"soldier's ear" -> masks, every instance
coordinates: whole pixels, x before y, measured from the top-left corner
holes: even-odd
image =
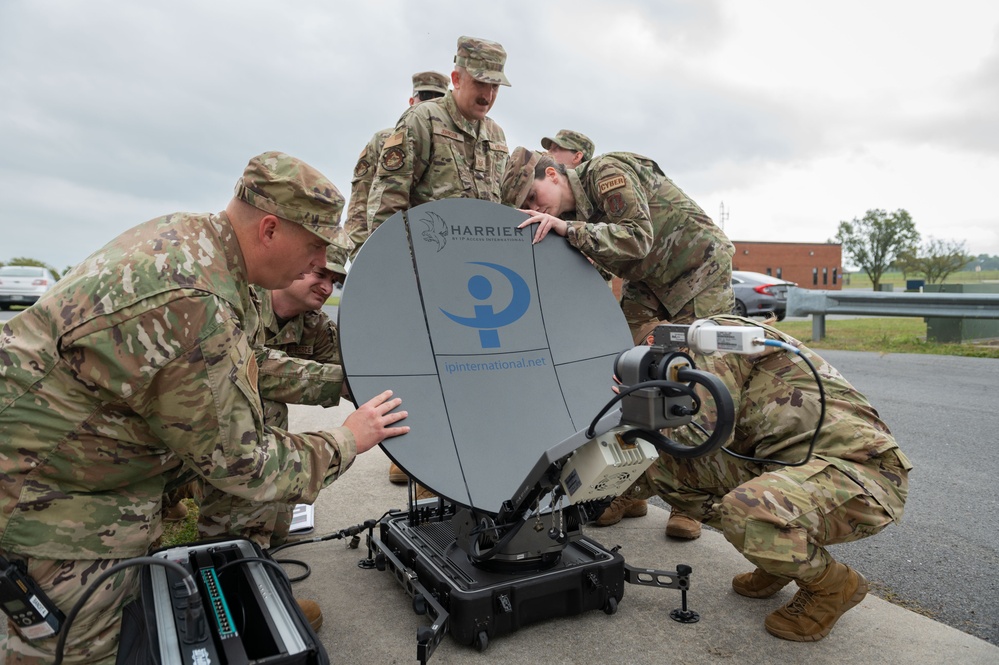
[[[559,175],[558,171],[554,167],[550,166],[545,169],[545,175],[555,184],[559,184]]]
[[[277,230],[281,222],[279,218],[274,215],[265,215],[259,220],[257,228],[258,240],[267,247],[272,244],[277,233]]]

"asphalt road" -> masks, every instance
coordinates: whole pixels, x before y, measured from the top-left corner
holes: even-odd
[[[999,646],[999,504],[995,489],[999,482],[999,459],[994,452],[999,436],[999,360],[942,356],[833,351],[821,353],[867,396],[886,421],[915,467],[910,476],[910,492],[903,521],[866,540],[832,547],[835,557],[862,571],[874,585],[878,595]],[[0,322],[9,318],[13,313],[0,311]],[[327,312],[335,318],[336,308],[326,307]]]
[[[824,351],[820,353],[870,399],[915,467],[910,474],[910,490],[903,521],[866,540],[831,547],[833,556],[863,572],[880,596],[999,646],[999,508],[995,487],[999,481],[999,461],[994,451],[999,430],[999,360],[944,356],[835,351]]]

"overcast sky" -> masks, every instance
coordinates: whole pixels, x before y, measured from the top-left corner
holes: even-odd
[[[267,150],[287,151],[323,171],[347,195],[355,159],[374,131],[394,124],[409,98],[412,72],[432,69],[449,74],[458,36],[469,35],[500,41],[509,53],[506,72],[514,87],[501,89],[491,115],[505,130],[509,145],[540,148],[540,138],[567,127],[594,138],[598,153],[623,150],[649,155],[734,239],[823,242],[834,237],[839,221],[862,217],[869,208],[908,209],[923,237],[963,241],[971,253],[999,254],[999,214],[994,194],[999,180],[999,1],[955,0],[946,3],[888,0],[505,1],[501,2],[446,1],[218,0],[1,0],[0,22],[0,261],[26,255],[63,270],[136,223],[174,211],[214,212],[223,209],[248,158]]]

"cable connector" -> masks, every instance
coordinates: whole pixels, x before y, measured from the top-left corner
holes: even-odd
[[[765,332],[763,328],[752,326],[722,326],[710,320],[702,319],[691,324],[687,333],[687,342],[691,350],[698,353],[708,354],[716,351],[749,355],[761,352],[759,346],[765,342]]]

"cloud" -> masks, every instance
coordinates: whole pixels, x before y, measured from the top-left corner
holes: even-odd
[[[623,2],[514,0],[492,5],[442,0],[357,3],[176,0],[167,4],[61,0],[6,0],[0,7],[0,182],[5,230],[2,259],[30,255],[60,267],[77,262],[121,231],[148,218],[179,210],[220,211],[248,158],[274,148],[299,156],[326,173],[347,194],[355,159],[374,131],[393,125],[407,104],[413,71],[451,71],[457,36],[472,35],[500,41],[508,52],[507,72],[514,86],[501,90],[492,114],[506,132],[509,144],[538,148],[541,137],[567,127],[593,137],[598,151],[629,150],[650,156],[711,215],[724,200],[731,213],[727,231],[738,239],[760,239],[761,233],[812,241],[832,237],[837,220],[861,215],[869,207],[907,207],[923,232],[946,238],[966,228],[969,251],[999,253],[999,236],[984,193],[999,174],[995,120],[999,86],[998,9],[992,3],[955,0],[945,12],[921,12],[898,0],[799,3],[788,0]]]

